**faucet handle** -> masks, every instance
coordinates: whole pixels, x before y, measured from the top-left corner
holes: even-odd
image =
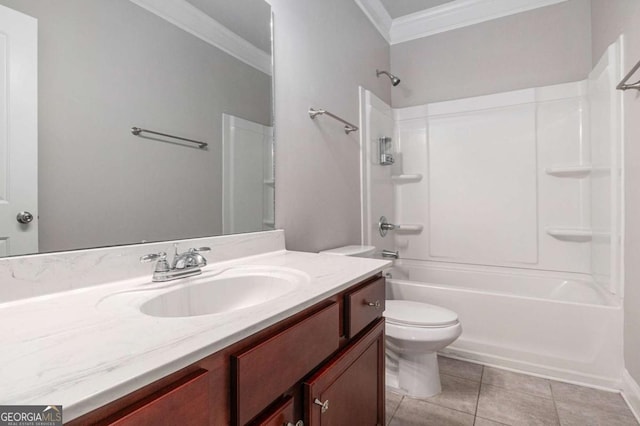
[[[211,248],[209,247],[201,247],[199,248],[193,248],[189,249],[189,252],[196,253],[207,252],[211,251]]]
[[[143,263],[148,263],[157,260],[166,260],[167,254],[164,252],[158,252],[160,253],[148,254],[141,257],[140,258],[140,262]]]
[[[155,267],[155,272],[166,272],[170,270],[170,267],[167,261],[167,256],[166,252],[160,252],[156,254],[151,254],[145,255],[140,258],[140,263],[146,263],[151,262],[157,260],[156,269]]]

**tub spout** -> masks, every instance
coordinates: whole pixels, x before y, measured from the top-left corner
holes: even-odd
[[[398,259],[399,257],[399,251],[394,251],[383,249],[381,253],[381,256],[384,258],[389,258]]]

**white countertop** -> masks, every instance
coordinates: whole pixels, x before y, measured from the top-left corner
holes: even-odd
[[[13,405],[24,404],[63,405],[64,420],[69,421],[182,368],[312,305],[390,266],[390,261],[315,254],[280,250],[264,254],[208,265],[201,276],[164,283],[151,283],[151,276],[78,289],[0,304],[0,335],[3,339],[0,354],[0,404]],[[284,295],[262,304],[228,313],[178,318],[161,318],[144,315],[138,310],[141,304],[157,295],[169,286],[182,286],[192,280],[243,266],[256,266],[290,268],[308,275],[307,283]]]

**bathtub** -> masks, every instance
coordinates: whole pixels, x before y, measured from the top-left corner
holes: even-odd
[[[458,313],[464,331],[459,339],[443,351],[445,355],[571,382],[614,389],[620,389],[620,373],[623,369],[622,348],[622,311],[619,299],[598,287],[587,275],[493,267],[460,265],[421,261],[397,260],[387,272],[387,299],[414,300],[442,306]]]

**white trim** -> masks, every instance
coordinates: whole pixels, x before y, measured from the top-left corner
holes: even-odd
[[[625,369],[623,373],[622,380],[622,395],[626,402],[629,407],[636,418],[636,419],[640,424],[640,386],[633,378],[627,370]]]
[[[133,3],[151,12],[193,35],[266,74],[272,75],[271,56],[230,30],[208,15],[185,0],[129,0]]]
[[[452,30],[519,13],[563,2],[568,0],[458,0],[411,14],[392,19],[382,4],[379,0],[355,0],[369,19],[387,41],[392,45]]]
[[[356,4],[359,6],[375,27],[388,43],[391,43],[390,34],[393,20],[380,0],[355,0]]]

